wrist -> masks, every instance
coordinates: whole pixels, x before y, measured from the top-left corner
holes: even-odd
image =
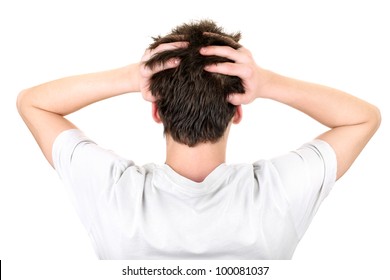
[[[272,84],[274,83],[275,73],[272,72],[268,70],[258,67],[257,70],[258,89],[256,91],[256,98],[265,98],[269,99],[272,98],[272,92],[271,87],[272,89]]]
[[[133,63],[135,64],[131,64],[124,67],[123,70],[121,77],[121,82],[123,85],[123,91],[127,93],[136,92],[140,92],[140,80],[139,67],[139,63]]]

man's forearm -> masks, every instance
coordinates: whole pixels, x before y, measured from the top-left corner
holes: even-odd
[[[340,178],[348,169],[378,128],[380,124],[381,118],[378,108],[363,100],[338,90],[323,86],[305,82],[285,77],[271,72],[265,71],[265,75],[269,75],[269,79],[266,85],[263,87],[261,97],[272,99],[290,106],[308,115],[331,129],[318,136],[317,138],[325,141],[332,146],[336,153],[337,161],[337,178]]]
[[[269,76],[267,84],[263,88],[260,94],[262,98],[268,98],[285,104],[303,112],[326,126],[332,128],[343,126],[361,124],[371,120],[373,115],[377,114],[376,108],[367,102],[339,90],[316,84],[306,82],[290,78],[268,71],[264,70],[265,75]]]
[[[69,77],[49,82],[23,91],[18,101],[23,101],[24,104],[18,104],[22,106],[32,106],[38,109],[64,116],[80,109],[93,103],[112,97],[126,93],[139,91],[138,76],[138,64],[133,64],[128,66],[113,70],[102,72]]]
[[[23,91],[18,95],[17,102],[17,107],[19,112],[44,154],[47,160],[53,165],[52,156],[52,145],[59,134],[66,130],[78,128],[63,116],[65,116],[93,103],[112,97],[131,92],[141,92],[145,100],[154,101],[151,97],[148,82],[151,76],[155,73],[162,70],[177,67],[178,62],[177,59],[170,60],[155,69],[148,69],[144,67],[142,61],[146,61],[157,52],[187,46],[186,42],[174,42],[176,43],[165,44],[154,50],[147,50],[142,58],[141,62],[117,69],[103,72],[70,77],[46,83]]]

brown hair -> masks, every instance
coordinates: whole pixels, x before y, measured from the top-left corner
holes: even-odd
[[[200,143],[210,142],[215,143],[222,137],[236,110],[235,106],[227,102],[227,98],[230,93],[243,93],[244,89],[241,79],[236,76],[230,76],[208,72],[203,69],[206,65],[232,61],[226,58],[215,56],[202,56],[199,52],[201,47],[213,45],[228,46],[236,49],[242,46],[238,43],[241,33],[230,34],[226,33],[212,21],[204,20],[181,25],[173,29],[170,34],[163,37],[159,36],[154,38],[154,43],[150,45],[150,49],[155,49],[159,44],[181,41],[188,41],[190,45],[186,48],[181,48],[158,53],[146,62],[146,66],[152,68],[173,58],[180,58],[180,63],[178,67],[162,71],[153,75],[150,81],[150,89],[156,100],[159,115],[164,125],[164,133],[170,134],[175,141],[192,147]]]

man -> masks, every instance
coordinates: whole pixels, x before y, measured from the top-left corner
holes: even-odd
[[[258,67],[248,50],[238,44],[240,34],[226,34],[211,21],[201,21],[179,26],[166,36],[157,38],[144,55],[141,62],[110,71],[65,78],[28,89],[19,94],[17,105],[20,113],[46,157],[70,189],[79,215],[91,238],[100,259],[290,259],[317,210],[337,179],[343,176],[380,125],[380,112],[375,106],[338,90],[285,77]],[[166,164],[150,164],[141,167],[98,146],[64,117],[92,103],[122,94],[140,91],[145,99],[152,102],[152,115],[155,121],[163,123],[166,137]],[[327,131],[295,151],[270,160],[260,160],[252,164],[225,165],[226,145],[231,124],[238,124],[242,116],[241,105],[250,103],[257,98],[267,98],[283,103],[304,113],[328,127]]]

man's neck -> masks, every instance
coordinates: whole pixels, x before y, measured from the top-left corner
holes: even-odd
[[[216,167],[225,162],[226,152],[226,139],[223,139],[216,143],[202,143],[194,147],[190,147],[176,142],[169,136],[167,136],[166,164],[170,166],[177,173],[195,182],[202,182]]]

